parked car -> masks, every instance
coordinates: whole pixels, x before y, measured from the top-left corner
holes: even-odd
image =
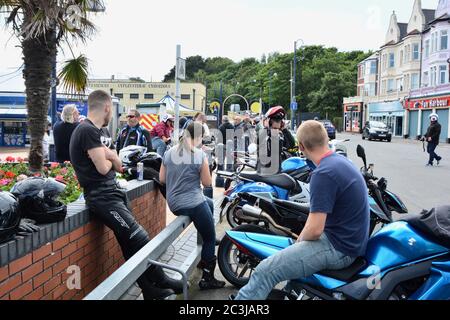
[[[375,121],[368,121],[370,122],[366,122],[366,124],[363,130],[362,136],[363,140],[368,139],[369,141],[374,140],[378,140],[382,141],[385,140],[389,142],[391,142],[392,138],[392,133],[390,132],[388,127],[384,123]]]
[[[335,140],[336,138],[336,129],[334,125],[333,125],[331,121],[327,120],[322,120],[318,122],[320,122],[322,123],[327,131],[329,139],[331,140]]]

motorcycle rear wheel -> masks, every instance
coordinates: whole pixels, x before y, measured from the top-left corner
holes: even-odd
[[[247,284],[253,271],[260,262],[256,257],[245,254],[239,250],[235,244],[226,236],[225,236],[220,243],[218,251],[218,264],[222,274],[228,282],[237,288],[241,288]],[[276,234],[257,225],[247,225],[249,224],[239,226],[233,229],[233,231],[247,232],[274,235]]]

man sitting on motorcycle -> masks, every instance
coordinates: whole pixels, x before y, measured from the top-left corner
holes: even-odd
[[[240,290],[236,300],[265,300],[274,286],[282,281],[300,279],[307,277],[324,270],[340,270],[348,267],[355,261],[357,257],[364,256],[369,236],[369,208],[366,185],[360,173],[349,160],[332,152],[328,146],[328,135],[322,124],[316,121],[306,121],[299,129],[297,134],[300,150],[318,167],[312,174],[310,186],[311,200],[310,214],[303,230],[298,239],[297,243],[261,262],[252,275],[248,284]]]

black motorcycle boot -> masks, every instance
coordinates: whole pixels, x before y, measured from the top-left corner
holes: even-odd
[[[176,293],[174,294],[179,294],[183,293],[183,281],[181,280],[177,280],[167,276],[162,268],[158,266],[152,266],[147,270],[146,274],[147,276],[148,273],[149,277],[156,287],[163,289],[171,289]]]
[[[140,285],[141,287],[144,300],[164,300],[171,296],[175,294],[175,292],[171,289],[165,289],[159,288],[153,285],[147,285],[143,286],[144,288]]]
[[[202,269],[203,271],[202,278],[199,283],[199,286],[201,290],[219,289],[224,287],[225,286],[225,282],[218,280],[214,277],[214,271],[216,267],[216,257],[215,259],[208,263],[203,262],[202,264],[203,268]]]

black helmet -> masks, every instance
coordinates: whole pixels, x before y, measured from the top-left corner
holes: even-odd
[[[21,217],[18,208],[18,202],[16,197],[12,194],[8,192],[4,192],[0,191],[0,244],[11,240],[14,235],[17,231],[20,224]]]
[[[67,207],[57,199],[65,189],[66,185],[51,178],[32,177],[24,180],[14,185],[11,191],[19,200],[19,207],[22,216],[35,220],[39,224],[59,222],[65,219],[67,212]]]
[[[151,168],[159,172],[162,162],[162,157],[156,153],[152,152],[148,152],[150,153],[146,153],[140,157],[139,162],[141,162],[143,163],[145,168]]]

